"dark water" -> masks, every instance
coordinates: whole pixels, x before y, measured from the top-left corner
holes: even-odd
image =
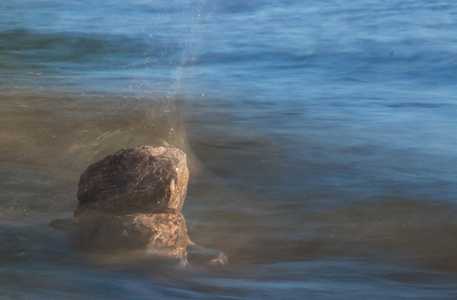
[[[237,299],[387,299],[457,299],[457,6],[453,1],[252,1],[103,1],[17,0],[0,2],[0,267],[0,294],[2,299],[127,299],[180,298]],[[192,176],[184,211],[191,239],[206,248],[223,250],[231,263],[225,267],[200,269],[180,268],[155,260],[91,257],[73,245],[67,233],[47,226],[53,219],[71,216],[77,204],[76,191],[79,176],[88,165],[120,149],[144,144],[174,146],[187,152]]]

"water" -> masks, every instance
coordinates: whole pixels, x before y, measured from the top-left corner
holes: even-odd
[[[457,71],[457,5],[450,1],[265,1],[129,1],[124,3],[107,1],[16,0],[0,2],[0,187],[0,294],[2,299],[137,299],[166,298],[335,299],[455,299],[457,295],[457,196],[457,110],[455,78]],[[183,269],[157,261],[93,259],[73,244],[67,233],[47,226],[54,219],[71,216],[77,204],[76,191],[79,176],[88,165],[120,149],[144,145],[179,147],[188,153],[191,178],[184,211],[191,239],[206,248],[223,250],[231,263],[221,268]]]

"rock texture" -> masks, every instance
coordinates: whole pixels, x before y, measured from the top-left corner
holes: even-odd
[[[185,220],[182,214],[166,213],[160,213],[158,214],[135,214],[122,216],[118,216],[101,223],[98,229],[98,238],[97,242],[104,246],[111,246],[125,250],[146,249],[160,255],[179,258],[186,256],[186,249],[188,242],[187,232]]]
[[[80,178],[77,196],[80,204],[75,212],[76,217],[86,209],[97,210],[119,214],[124,214],[142,212],[181,212],[186,194],[189,175],[186,162],[186,155],[180,150],[172,148],[142,146],[132,149],[124,149],[94,164],[90,165]]]
[[[79,204],[73,216],[79,220],[79,235],[85,243],[114,249],[133,250],[143,249],[165,256],[177,258],[186,258],[186,248],[189,242],[185,221],[181,211],[185,199],[189,175],[186,163],[186,155],[180,150],[172,148],[142,146],[132,149],[123,149],[88,167],[81,176],[77,193]]]

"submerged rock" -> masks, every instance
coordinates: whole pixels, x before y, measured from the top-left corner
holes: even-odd
[[[124,149],[89,166],[81,176],[77,195],[79,204],[74,213],[74,217],[54,220],[49,224],[54,228],[71,232],[79,245],[94,251],[87,252],[97,262],[114,263],[137,262],[155,257],[163,261],[178,261],[179,265],[205,268],[224,265],[228,263],[227,257],[220,251],[205,249],[194,244],[188,237],[185,219],[181,211],[186,194],[189,175],[185,155],[182,151],[172,148],[142,146],[132,149]]]
[[[181,211],[185,199],[189,175],[186,162],[186,155],[180,150],[172,148],[142,146],[132,149],[124,149],[89,166],[81,176],[77,193],[79,204],[73,215],[78,221],[78,228],[76,232],[80,240],[86,245],[119,250],[143,250],[163,256],[175,258],[186,258],[186,248],[189,243],[185,221]]]
[[[204,248],[194,245],[189,245],[187,252],[187,257],[189,261],[192,265],[196,265],[200,267],[222,266],[228,264],[228,260],[224,253],[220,251],[216,250],[208,249]]]
[[[114,246],[121,250],[127,250],[146,249],[152,253],[175,258],[179,258],[186,257],[186,248],[188,244],[188,238],[185,220],[182,214],[166,213],[160,213],[158,214],[138,214],[118,216],[101,223],[98,232],[97,242],[104,246]]]

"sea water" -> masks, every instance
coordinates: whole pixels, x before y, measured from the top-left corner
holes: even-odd
[[[151,299],[155,298],[258,299],[457,299],[457,5],[452,1],[367,1],[269,1],[179,1],[107,1],[17,0],[0,2],[0,299]],[[79,177],[88,165],[120,149],[143,145],[179,147],[187,153],[191,177],[184,210],[190,238],[200,246],[224,252],[230,264],[220,267],[178,267],[154,260],[92,259],[73,243],[67,232],[48,226],[53,219],[70,217],[77,204],[76,194]]]

